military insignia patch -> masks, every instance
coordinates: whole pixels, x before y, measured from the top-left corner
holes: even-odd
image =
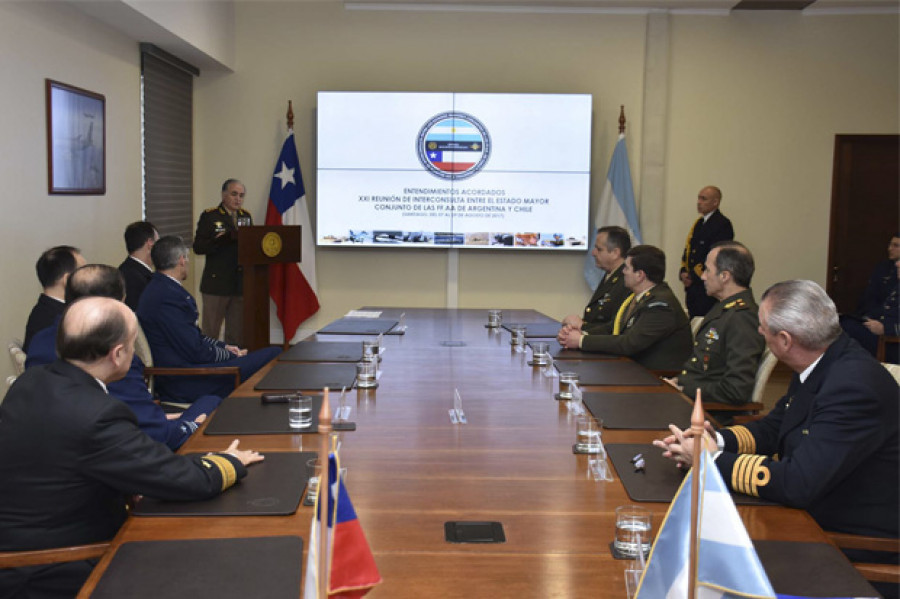
[[[707,332],[705,338],[706,336],[706,342],[708,346],[718,341],[720,337],[715,327],[711,327]]]
[[[473,116],[466,113],[453,111],[439,114],[430,119],[420,130],[417,141],[418,158],[427,171],[438,178],[450,180],[460,180],[468,178],[480,172],[489,159],[491,148],[491,139],[485,126]]]

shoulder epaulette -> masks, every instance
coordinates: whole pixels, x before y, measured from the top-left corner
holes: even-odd
[[[739,309],[747,309],[749,306],[745,300],[741,298],[738,298],[724,305],[723,309],[726,310],[734,308]]]
[[[207,209],[203,212],[208,213],[213,212],[218,210],[220,208],[218,207],[212,207]]]

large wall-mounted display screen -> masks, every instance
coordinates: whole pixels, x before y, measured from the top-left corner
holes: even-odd
[[[442,247],[516,249],[585,250],[589,216],[591,95],[543,94],[319,92],[318,101],[317,242],[319,246]]]

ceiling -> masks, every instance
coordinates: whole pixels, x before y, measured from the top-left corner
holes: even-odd
[[[654,11],[723,14],[736,10],[776,10],[803,11],[807,13],[871,13],[898,12],[898,0],[343,0],[347,8],[379,8],[385,10],[397,9],[416,10],[489,10],[494,7],[499,10],[520,7],[524,9],[543,9],[548,11],[585,10],[614,13],[642,13]]]

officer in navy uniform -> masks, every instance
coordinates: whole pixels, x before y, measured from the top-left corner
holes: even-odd
[[[572,315],[564,317],[558,338],[562,339],[567,328],[597,334],[611,332],[615,316],[622,303],[630,293],[625,284],[622,272],[625,262],[625,254],[630,250],[631,244],[630,236],[624,228],[616,226],[608,226],[598,229],[594,246],[591,253],[598,267],[607,273],[598,285],[585,308],[582,316]]]
[[[700,388],[704,400],[742,405],[751,400],[758,365],[765,346],[764,340],[759,334],[758,307],[749,288],[754,269],[753,257],[747,248],[737,241],[718,242],[708,254],[702,279],[708,294],[718,300],[702,322],[695,336],[691,358],[685,363],[679,377],[666,381],[680,389],[692,399]],[[723,414],[714,414],[722,422]]]
[[[623,271],[624,283],[632,293],[621,305],[616,316],[611,334],[589,334],[584,331],[568,330],[559,342],[566,348],[628,356],[646,368],[653,370],[678,370],[690,354],[691,338],[689,322],[680,303],[663,279],[665,272],[665,254],[655,246],[641,245],[629,249]]]
[[[895,336],[900,335],[900,305],[898,305],[898,292],[900,292],[900,232],[892,238],[888,248],[888,259],[877,264],[870,278],[857,310],[853,315],[842,315],[840,319],[841,325],[845,332],[859,343],[874,356],[877,352],[878,339],[880,335]],[[884,362],[900,363],[900,344],[886,344]]]
[[[135,352],[130,367],[124,377],[107,385],[107,392],[113,397],[126,403],[134,414],[139,428],[154,440],[165,444],[171,449],[177,449],[196,431],[207,415],[217,408],[221,401],[220,397],[209,395],[197,398],[188,409],[179,414],[167,414],[151,395],[144,377],[144,363]],[[78,269],[68,279],[65,292],[66,305],[85,297],[107,297],[121,301],[125,295],[123,277],[118,269],[105,265],[92,264]],[[32,340],[25,365],[27,370],[56,361],[56,340],[58,335],[59,319],[55,324],[39,332]]]
[[[243,301],[242,268],[238,263],[237,230],[239,226],[249,226],[253,224],[251,214],[242,208],[245,195],[245,186],[237,179],[227,179],[222,186],[222,202],[216,207],[207,209],[198,220],[193,246],[194,253],[207,256],[199,288],[203,299],[203,310],[201,328],[204,335],[217,340],[224,320],[225,324],[224,340],[228,345],[243,346]]]
[[[197,326],[198,313],[195,300],[182,284],[187,277],[187,263],[189,251],[179,236],[165,236],[158,240],[151,251],[156,272],[141,297],[137,314],[153,356],[154,364],[161,367],[174,367],[239,366],[243,382],[282,351],[277,347],[265,347],[250,353],[244,349],[204,335]],[[161,376],[156,379],[158,393],[168,399],[180,402],[190,402],[203,395],[228,396],[234,389],[234,378],[230,375],[204,376]]]
[[[679,276],[685,288],[685,304],[691,318],[705,315],[716,302],[715,298],[707,296],[701,277],[708,252],[716,242],[735,239],[731,221],[718,210],[722,195],[720,189],[714,186],[707,186],[700,190],[697,201],[697,209],[700,216],[693,226],[687,237],[686,245],[683,253]]]
[[[60,359],[49,365],[28,370],[14,382],[0,408],[0,489],[0,551],[36,550],[93,543],[112,539],[127,516],[127,499],[138,494],[165,500],[182,501],[206,499],[221,493],[246,475],[246,466],[263,458],[255,452],[239,450],[236,440],[224,451],[198,456],[178,455],[141,432],[129,407],[108,395],[106,385],[122,377],[131,363],[137,331],[135,315],[124,303],[108,298],[90,297],[71,303],[63,317],[57,347]],[[0,597],[75,597],[97,560],[80,561],[0,570]]]
[[[816,283],[809,281],[787,281],[772,286],[762,297],[759,310],[760,331],[772,353],[795,372],[786,394],[769,414],[757,422],[723,429],[705,439],[729,489],[807,511],[824,529],[838,532],[896,538],[900,532],[900,453],[898,385],[890,373],[841,331],[834,303]],[[673,435],[653,443],[684,468],[689,467],[694,445],[678,428],[670,425]]]

